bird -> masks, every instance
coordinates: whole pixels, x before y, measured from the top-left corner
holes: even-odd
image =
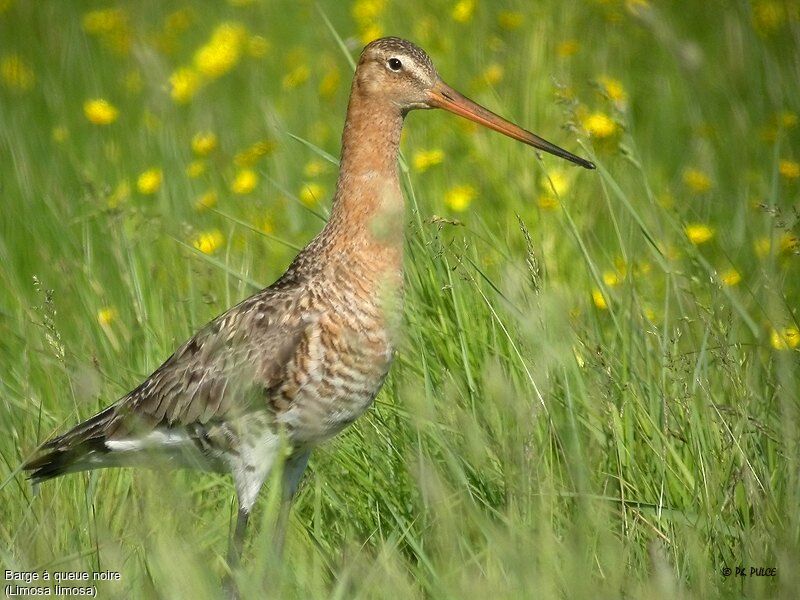
[[[595,165],[508,121],[457,92],[442,80],[427,53],[415,44],[397,37],[385,37],[368,43],[360,55],[353,78],[343,131],[338,178],[327,223],[275,282],[219,315],[176,349],[170,357],[135,388],[97,414],[42,444],[23,466],[34,485],[68,473],[111,467],[156,466],[199,469],[232,475],[237,501],[236,525],[229,538],[228,563],[235,566],[240,561],[248,520],[260,491],[273,468],[281,464],[281,501],[275,535],[281,545],[290,506],[313,449],[343,430],[367,410],[382,387],[395,354],[403,299],[404,200],[398,174],[399,143],[405,118],[411,110],[439,108],[459,115],[528,145],[593,170]]]

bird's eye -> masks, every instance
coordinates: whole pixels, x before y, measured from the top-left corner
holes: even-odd
[[[393,57],[388,60],[387,64],[390,69],[394,71],[400,71],[402,67],[402,62],[398,59]]]

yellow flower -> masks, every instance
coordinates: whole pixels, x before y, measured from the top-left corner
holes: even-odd
[[[383,29],[379,21],[384,12],[386,4],[385,0],[358,0],[352,5],[351,14],[358,25],[360,41],[365,44],[383,36]]]
[[[472,201],[476,197],[477,192],[473,186],[469,185],[460,185],[452,188],[445,194],[444,202],[447,207],[452,210],[458,212],[462,212],[468,209]]]
[[[199,212],[202,212],[209,209],[214,207],[218,201],[218,196],[215,190],[209,190],[197,198],[194,208]]]
[[[35,73],[28,63],[20,56],[16,54],[12,54],[3,57],[0,61],[0,77],[5,85],[12,90],[20,92],[26,92],[33,88],[36,80]]]
[[[619,80],[606,76],[601,76],[598,81],[605,95],[619,107],[622,108],[627,104],[627,94],[623,86]]]
[[[771,250],[772,244],[772,239],[768,236],[764,236],[755,240],[753,245],[755,253],[759,258],[763,258],[769,254]]]
[[[160,188],[162,184],[163,176],[162,170],[158,168],[151,168],[140,174],[137,180],[137,189],[141,194],[148,195],[155,194]]]
[[[299,197],[302,202],[308,206],[312,206],[316,204],[324,197],[325,191],[321,185],[316,183],[304,183],[300,190]]]
[[[115,8],[110,8],[91,11],[83,15],[82,25],[85,32],[91,35],[98,35],[107,34],[123,26],[127,19],[126,15],[121,9]]]
[[[760,0],[752,3],[752,17],[754,28],[760,33],[766,35],[778,29],[785,22],[785,11],[781,2],[774,0]]]
[[[179,104],[184,104],[189,102],[194,96],[201,86],[201,79],[198,73],[190,67],[181,67],[172,73],[169,78],[171,89],[170,94],[172,99]]]
[[[196,249],[205,254],[212,254],[224,244],[225,240],[223,235],[220,230],[215,229],[201,233],[195,237],[192,243]]]
[[[274,223],[271,217],[267,216],[262,220],[260,227],[259,226],[260,231],[264,233],[269,234],[273,233],[275,228]]]
[[[385,8],[385,0],[358,0],[352,5],[351,14],[359,25],[365,25],[373,21],[381,16]]]
[[[282,87],[285,89],[290,89],[298,87],[307,81],[310,75],[310,68],[305,64],[299,64],[283,77],[282,82]]]
[[[498,15],[498,23],[501,28],[508,30],[514,30],[519,28],[524,22],[524,14],[518,11],[502,10]]]
[[[127,179],[125,179],[120,181],[111,194],[107,198],[107,206],[112,209],[116,208],[130,197],[131,192],[130,185]]]
[[[558,197],[562,196],[570,189],[570,180],[566,171],[561,168],[553,168],[544,175],[540,180],[540,186],[548,194],[554,194]]]
[[[463,133],[472,135],[480,129],[478,124],[470,120],[464,119],[458,119],[455,124]]]
[[[206,156],[216,149],[218,142],[217,136],[212,132],[205,131],[203,132],[199,132],[194,135],[192,139],[191,146],[194,153],[198,156]]]
[[[85,32],[90,35],[97,36],[103,44],[118,54],[124,55],[128,53],[132,44],[132,35],[128,23],[128,13],[122,9],[116,8],[107,8],[88,12],[84,15],[82,25]]]
[[[430,168],[443,162],[445,156],[443,150],[436,148],[437,149],[425,150],[421,150],[414,153],[412,163],[416,171],[420,172],[424,172]]]
[[[332,132],[329,124],[325,121],[320,119],[313,122],[308,129],[310,139],[320,146],[323,146],[326,141],[330,138]]]
[[[262,58],[267,55],[271,47],[270,42],[262,36],[255,35],[249,38],[247,44],[247,52],[250,57],[255,58]]]
[[[587,116],[583,121],[583,127],[592,137],[600,139],[608,138],[614,135],[618,129],[617,125],[612,119],[602,112],[596,112]]]
[[[669,209],[673,208],[675,204],[675,198],[669,190],[665,190],[660,193],[657,197],[657,201],[660,206],[664,208]]]
[[[63,125],[60,125],[53,128],[52,133],[52,138],[55,142],[60,144],[65,142],[69,137],[69,131],[67,127]]]
[[[784,159],[779,161],[779,172],[784,178],[792,180],[800,177],[800,163],[788,159]]]
[[[729,268],[720,274],[720,278],[723,284],[730,287],[735,286],[739,284],[741,280],[741,274],[737,270],[733,268]]]
[[[538,196],[537,200],[537,204],[540,209],[549,211],[558,208],[558,199],[550,193],[543,193]]]
[[[779,122],[782,127],[786,129],[790,129],[796,127],[798,123],[798,115],[790,111],[783,111],[779,116]]]
[[[683,173],[682,178],[685,185],[692,191],[698,194],[708,192],[712,187],[712,180],[702,171],[695,168],[687,168]]]
[[[108,125],[114,122],[118,117],[118,109],[104,99],[92,99],[85,102],[83,106],[85,117],[92,123],[96,125]]]
[[[613,271],[608,270],[604,271],[602,277],[605,284],[610,287],[614,287],[620,284],[622,280],[619,275]]]
[[[230,188],[233,193],[240,195],[244,195],[248,194],[254,190],[258,184],[259,178],[256,172],[250,169],[241,169],[236,174]]]
[[[365,45],[372,41],[381,37],[383,37],[383,29],[381,25],[377,23],[373,23],[361,28],[359,36],[360,41]]]
[[[789,254],[787,253],[798,252],[800,249],[800,239],[788,233],[783,233],[779,241],[779,247],[782,253]]]
[[[768,143],[774,142],[777,138],[778,133],[778,129],[773,125],[769,124],[770,125],[765,125],[759,128],[758,136],[761,141]]]
[[[773,239],[769,236],[764,236],[755,240],[753,245],[755,253],[759,258],[763,258],[770,254],[774,248],[783,254],[796,253],[800,248],[800,239],[788,233],[783,233],[777,241],[773,244]]]
[[[492,63],[485,69],[482,75],[483,80],[489,85],[495,85],[500,82],[503,78],[504,74],[504,69],[500,64],[496,63]]]
[[[104,307],[98,311],[97,316],[98,321],[101,326],[108,326],[118,317],[118,312],[116,308],[112,307]]]
[[[195,19],[195,16],[190,8],[180,8],[168,14],[164,19],[164,31],[169,34],[176,35],[181,33],[190,27]]]
[[[206,169],[206,165],[205,161],[201,160],[194,160],[187,166],[185,171],[187,176],[194,179],[199,177],[205,173]]]
[[[332,67],[328,69],[320,82],[318,90],[319,91],[319,95],[325,98],[330,98],[334,96],[338,88],[341,77],[338,68]]]
[[[777,350],[785,350],[797,348],[800,343],[800,331],[795,326],[789,326],[779,330],[771,329],[770,341],[773,348]]]
[[[695,245],[699,245],[711,240],[714,236],[714,230],[710,227],[704,224],[696,223],[685,225],[684,231],[690,242]]]
[[[275,142],[268,140],[261,140],[253,144],[244,150],[236,154],[234,158],[234,164],[239,167],[250,167],[256,164],[260,158],[272,152],[275,148]]]
[[[453,7],[451,14],[454,21],[461,23],[465,23],[472,19],[476,4],[475,0],[459,0]]]
[[[329,171],[329,164],[325,161],[317,159],[308,162],[304,167],[303,172],[305,176],[310,178],[317,177]]]
[[[606,299],[601,290],[595,287],[592,291],[592,299],[594,304],[598,309],[603,310],[607,310],[608,306]]]
[[[579,42],[573,39],[569,39],[561,42],[556,46],[556,53],[558,57],[562,58],[566,58],[575,55],[579,51],[580,47]]]
[[[231,70],[240,60],[243,47],[247,40],[247,30],[242,24],[234,22],[227,22],[219,25],[212,33],[210,40],[196,51],[194,58],[195,66],[201,74],[211,79],[218,78]]]

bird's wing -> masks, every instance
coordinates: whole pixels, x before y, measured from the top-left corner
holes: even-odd
[[[182,345],[151,375],[137,387],[113,405],[64,434],[45,443],[46,448],[66,447],[94,438],[123,438],[135,432],[143,433],[158,428],[172,428],[194,426],[232,418],[251,411],[274,412],[270,392],[281,380],[287,366],[302,340],[308,336],[316,320],[313,314],[297,311],[297,295],[268,289],[242,302],[213,320]]]

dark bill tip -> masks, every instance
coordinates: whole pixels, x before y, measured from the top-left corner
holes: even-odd
[[[596,168],[594,163],[571,153],[497,115],[461,94],[440,80],[428,91],[428,104],[432,107],[444,109],[538,149],[560,157],[584,168],[592,170]]]

